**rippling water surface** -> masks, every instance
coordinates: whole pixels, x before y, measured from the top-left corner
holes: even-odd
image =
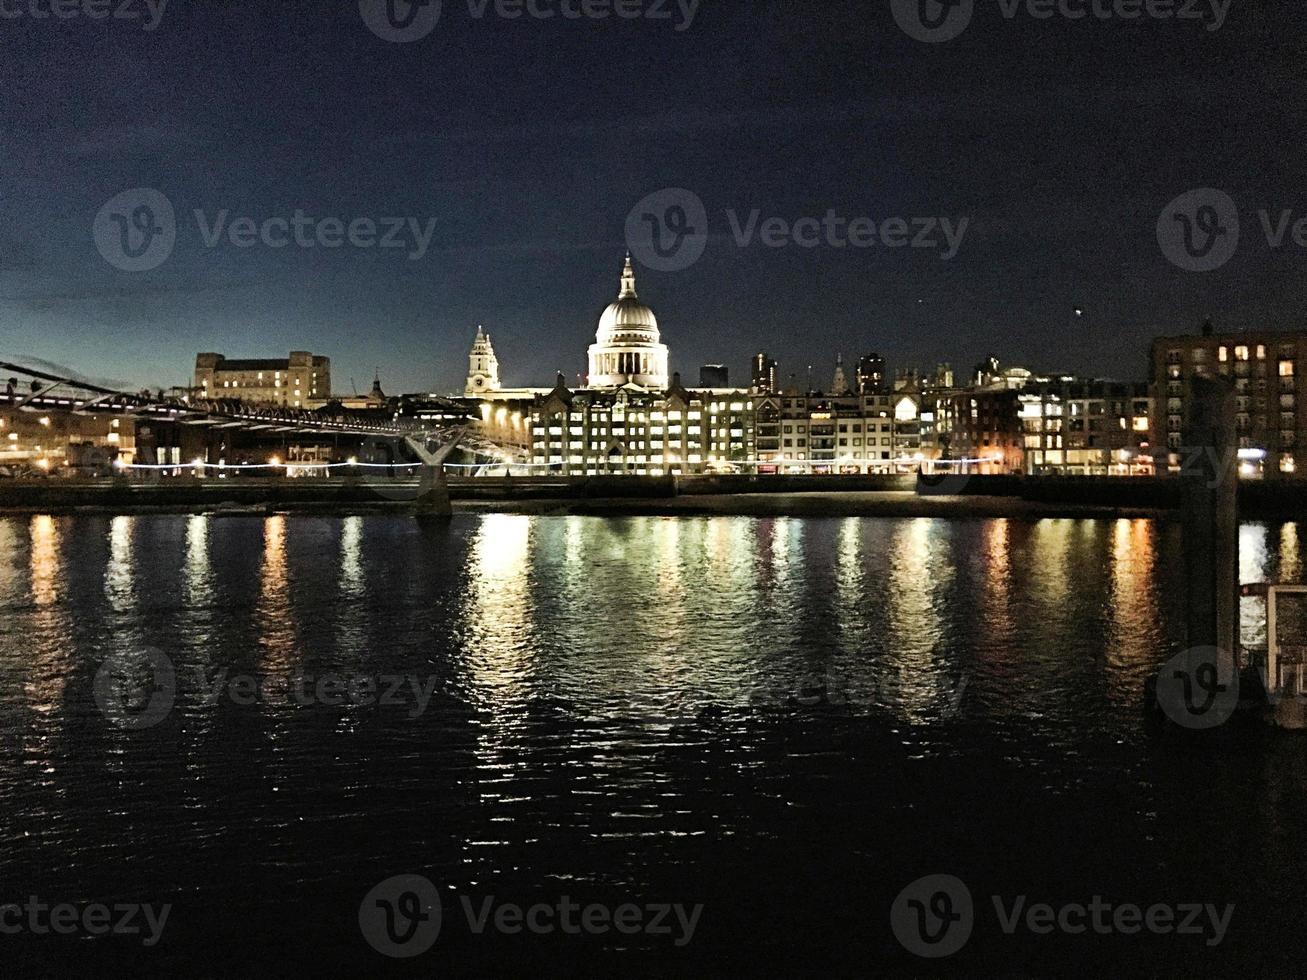
[[[907,882],[929,872],[957,874],[986,907],[991,894],[1042,901],[1235,902],[1230,934],[1214,949],[1196,937],[1005,937],[987,910],[949,971],[1061,973],[1093,964],[1220,974],[1236,964],[1286,974],[1301,935],[1307,824],[1307,742],[1252,730],[1196,738],[1145,726],[1143,683],[1182,640],[1179,529],[1153,521],[973,521],[846,519],[613,519],[484,515],[429,522],[399,516],[0,518],[0,900],[172,902],[165,938],[148,951],[133,939],[0,936],[11,964],[130,964],[133,969],[224,973],[313,965],[318,971],[474,974],[504,967],[677,973],[739,969],[918,972],[940,969],[900,950],[889,928],[888,905]],[[580,902],[704,904],[697,932],[683,948],[656,936],[473,936],[456,912],[459,895],[529,904],[563,895]],[[399,873],[424,874],[441,887],[446,926],[434,950],[409,964],[381,959],[359,937],[358,902],[375,883]],[[138,672],[157,651],[177,667],[173,707],[157,725],[133,730],[106,717],[94,695],[97,671]],[[1243,580],[1303,580],[1300,524],[1245,526],[1242,530]],[[387,702],[297,703],[295,682],[407,678]],[[263,688],[250,698],[214,686],[241,675]],[[1246,599],[1246,639],[1258,640],[1259,607]]]

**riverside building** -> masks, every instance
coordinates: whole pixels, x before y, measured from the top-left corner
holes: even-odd
[[[678,372],[669,374],[669,355],[654,311],[639,298],[635,274],[629,256],[622,271],[617,298],[601,313],[594,342],[587,351],[587,384],[572,389],[560,373],[552,389],[503,388],[490,335],[479,329],[469,356],[469,372],[464,392],[469,408],[481,415],[487,434],[516,445],[522,437],[530,447],[531,472],[569,475],[747,473],[909,472],[921,463],[921,398],[916,389],[859,394],[837,381],[838,394],[776,390],[776,363],[764,354],[755,358],[749,390],[717,385],[685,386]],[[722,380],[726,372],[701,376],[701,381]]]
[[[200,397],[207,399],[238,399],[247,403],[275,405],[292,408],[316,409],[325,406],[331,399],[330,359],[304,351],[292,351],[286,359],[230,359],[219,353],[200,353],[196,359],[194,386]]]
[[[1271,332],[1217,333],[1209,322],[1199,335],[1162,336],[1153,342],[1150,355],[1151,379],[1158,410],[1151,430],[1159,471],[1179,472],[1184,456],[1182,437],[1189,411],[1193,378],[1202,376],[1227,378],[1234,384],[1236,405],[1236,428],[1239,447],[1240,475],[1246,478],[1286,478],[1296,476],[1307,461],[1307,391],[1303,386],[1303,365],[1307,350],[1307,332]]]

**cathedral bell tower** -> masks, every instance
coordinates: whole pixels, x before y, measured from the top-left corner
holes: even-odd
[[[499,366],[490,338],[480,325],[469,355],[469,370],[465,387],[465,397],[475,397],[500,390]]]

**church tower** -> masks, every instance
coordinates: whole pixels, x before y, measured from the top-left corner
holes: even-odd
[[[843,366],[842,353],[837,355],[837,361],[834,375],[832,383],[831,394],[836,395],[842,395],[848,392],[849,388]]]
[[[465,387],[465,397],[475,397],[500,390],[499,367],[490,338],[480,325],[469,355],[469,370]]]

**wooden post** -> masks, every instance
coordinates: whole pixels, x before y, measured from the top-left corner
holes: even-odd
[[[1213,647],[1219,652],[1218,673],[1223,678],[1233,675],[1239,638],[1238,597],[1239,552],[1238,543],[1238,442],[1236,433],[1234,388],[1227,380],[1198,377],[1192,380],[1190,407],[1183,440],[1181,473],[1187,638],[1188,648]]]

